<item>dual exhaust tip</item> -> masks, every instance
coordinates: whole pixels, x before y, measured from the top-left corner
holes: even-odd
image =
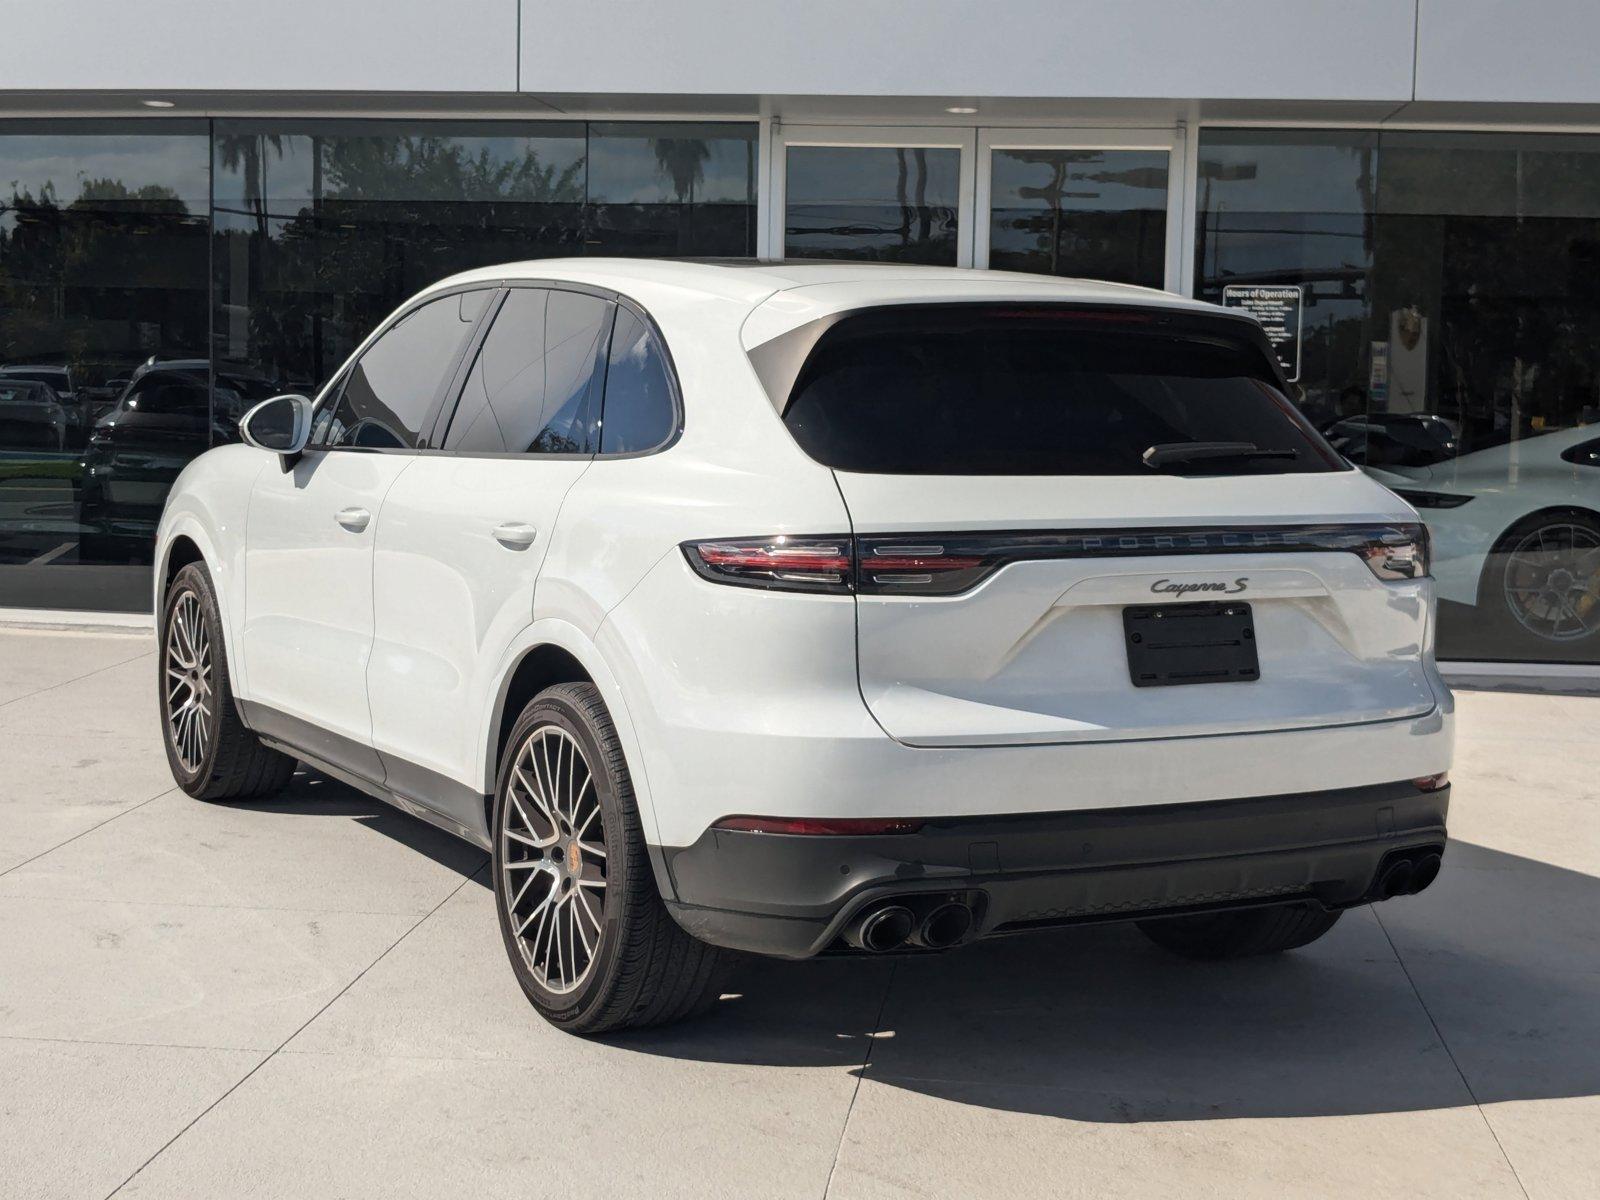
[[[1372,890],[1373,897],[1381,901],[1404,895],[1413,895],[1427,888],[1438,876],[1442,861],[1440,851],[1430,848],[1394,856],[1381,866]]]
[[[850,946],[873,953],[891,951],[908,945],[928,950],[943,950],[955,945],[967,937],[976,922],[971,905],[958,901],[950,901],[935,906],[919,919],[909,906],[891,901],[866,909],[846,926],[843,938]]]

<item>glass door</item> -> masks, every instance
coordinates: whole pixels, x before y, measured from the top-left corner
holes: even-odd
[[[783,125],[774,127],[772,165],[774,206],[771,245],[777,256],[972,266],[975,133],[974,129],[843,127]]]
[[[1176,290],[1181,286],[1182,139],[1178,129],[984,129],[978,137],[975,208],[982,215],[975,228],[974,266],[1095,279]]]

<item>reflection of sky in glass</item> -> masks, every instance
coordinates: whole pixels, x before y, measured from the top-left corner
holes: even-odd
[[[1005,149],[992,152],[992,207],[1003,209],[1034,208],[1049,210],[1057,200],[1062,208],[1081,211],[1122,211],[1167,208],[1167,154],[1162,151],[1034,149]],[[1064,167],[1058,182],[1057,167]],[[1052,194],[1059,185],[1059,195]]]
[[[204,213],[208,198],[207,145],[204,134],[128,134],[100,135],[43,135],[25,134],[0,136],[0,201],[9,204],[13,190],[31,193],[36,199],[46,183],[53,184],[59,204],[66,205],[79,198],[85,180],[111,179],[122,183],[131,193],[147,186],[157,186],[176,194],[192,212]]]
[[[1376,133],[1335,131],[1205,130],[1202,135],[1199,159],[1198,195],[1201,209],[1267,212],[1362,213],[1371,207],[1362,184],[1362,171],[1372,167]],[[1376,183],[1374,178],[1365,184],[1368,191]]]
[[[787,151],[786,184],[788,205],[842,204],[899,205],[903,203],[955,208],[958,203],[960,152],[954,148],[904,149],[853,146],[847,147],[790,146]],[[902,160],[906,171],[902,192],[899,177]],[[925,185],[919,194],[919,179],[925,163]]]

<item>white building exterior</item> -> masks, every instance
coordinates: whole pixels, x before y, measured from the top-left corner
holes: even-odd
[[[538,224],[533,253],[694,251],[884,257],[1122,277],[1220,301],[1231,282],[1299,289],[1298,398],[1322,420],[1438,416],[1445,458],[1398,449],[1369,463],[1448,496],[1456,459],[1596,420],[1600,402],[1591,336],[1600,339],[1600,302],[1567,266],[1600,245],[1600,6],[1586,0],[1121,0],[807,0],[585,0],[391,0],[387,3],[213,0],[60,0],[13,15],[0,42],[0,199],[0,278],[0,365],[100,361],[105,405],[138,360],[240,362],[272,380],[308,383],[366,317],[273,298],[284,250],[358,226],[371,210],[334,138],[440,138],[524,173],[522,191],[483,193],[493,239],[455,237],[435,265],[455,269],[516,245],[517,220]],[[1600,514],[1600,474],[1561,459],[1548,471],[1536,447],[1510,455],[1526,513],[1579,512],[1567,554],[1578,581],[1535,614],[1485,609],[1492,597],[1550,588],[1552,558],[1514,566],[1516,529],[1451,529],[1462,584],[1443,627],[1446,656],[1590,670],[1600,659]],[[191,185],[161,182],[114,212],[179,195],[197,261],[190,316],[106,309],[106,285],[76,314],[68,266],[47,301],[36,248],[15,232],[48,181],[56,212],[88,212],[129,137],[154,161],[163,131],[197,139]],[[0,604],[85,606],[115,576],[142,597],[139,563],[101,562],[86,550],[95,533],[130,537],[115,506],[62,466],[53,493],[1,495]],[[435,219],[450,186],[412,172],[386,228]],[[87,454],[100,412],[85,400],[78,438]],[[409,261],[394,279],[420,284],[433,265]],[[561,203],[583,214],[535,219],[532,206]],[[340,290],[327,280],[282,295],[319,296]],[[529,192],[530,164],[559,171]],[[1542,262],[1546,290],[1525,279],[1528,262]],[[650,206],[681,209],[670,229]],[[1407,401],[1391,400],[1391,375],[1404,381]],[[658,167],[662,197],[640,180]],[[1484,240],[1509,239],[1497,260]]]

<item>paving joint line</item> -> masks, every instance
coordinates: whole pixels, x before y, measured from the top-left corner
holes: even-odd
[[[163,907],[248,912],[301,913],[334,916],[382,916],[395,917],[420,915],[418,908],[375,910],[339,907],[335,905],[303,906],[287,906],[245,903],[232,904],[191,902],[155,899],[124,899],[112,896],[91,900],[81,895],[50,895],[0,890],[0,901],[53,902],[57,903],[90,902],[101,905],[117,905]]]
[[[874,1019],[872,1031],[842,1124],[838,1142],[825,1184],[821,1200],[826,1200],[831,1191],[834,1179],[842,1154],[851,1118],[878,1036],[882,1030],[883,1019],[899,963],[891,960],[888,976],[877,1014]]]
[[[344,995],[370,971],[482,871],[483,867],[464,879],[432,908],[397,937],[388,947],[361,970],[342,988],[239,1079],[180,1129],[106,1196],[107,1200],[119,1193],[141,1173],[207,1115],[241,1087]]]
[[[64,847],[104,826],[178,790],[176,786],[172,786],[124,809],[44,850],[34,855],[0,871],[1,878]]]
[[[258,1047],[251,1047],[159,1042],[137,1042],[106,1039],[50,1037],[21,1034],[0,1034],[0,1042],[22,1042],[85,1046],[103,1046],[142,1049],[170,1049],[209,1052],[241,1053],[260,1054],[264,1052]]]
[[[0,709],[37,697],[92,677],[99,674],[125,666],[142,658],[154,656],[156,650],[147,647],[139,653],[128,658],[87,672],[83,674],[14,698],[0,703]]]
[[[1473,1103],[1475,1108],[1504,1160],[1525,1200],[1530,1200],[1529,1193],[1516,1167],[1484,1109],[1482,1104],[1421,993],[1393,938],[1374,904],[1370,909],[1417,1001]]]

